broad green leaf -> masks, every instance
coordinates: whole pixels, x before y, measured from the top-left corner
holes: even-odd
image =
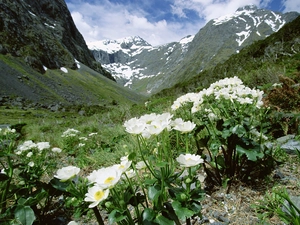
[[[130,153],[128,156],[128,160],[134,160],[136,157],[136,153],[134,152]]]
[[[114,210],[109,214],[108,218],[109,224],[113,224],[121,221],[125,219],[126,217],[127,216],[123,215],[123,213],[118,210],[114,209],[116,210]]]
[[[239,154],[245,154],[247,156],[248,160],[255,161],[257,161],[257,158],[261,158],[265,155],[261,152],[260,153],[253,149],[251,149],[249,150],[242,147],[238,145],[237,144],[236,149]]]
[[[152,221],[155,217],[155,212],[150,208],[145,208],[142,214],[142,217],[143,221]]]
[[[32,225],[36,218],[34,212],[29,206],[19,205],[18,205],[14,213],[15,215],[15,219],[16,219],[21,222],[22,225]]]
[[[158,199],[158,198],[161,193],[160,186],[158,185],[153,186],[149,187],[148,191],[148,195],[149,199],[154,201]]]
[[[162,215],[158,215],[155,220],[155,222],[156,222],[160,225],[173,225],[176,224],[172,221],[168,219]]]
[[[50,182],[51,185],[55,188],[61,191],[65,192],[68,190],[66,190],[69,185],[69,183],[67,182],[60,182],[60,180],[56,178],[53,178]]]
[[[178,201],[174,201],[173,200],[172,205],[175,211],[177,216],[178,216],[180,220],[186,220],[186,218],[188,218],[192,217],[195,213],[195,212],[187,208],[183,207],[182,206],[180,202]]]

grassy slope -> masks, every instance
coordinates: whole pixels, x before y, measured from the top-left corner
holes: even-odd
[[[135,93],[129,89],[123,87],[82,64],[79,70],[74,70],[68,69],[68,74],[60,70],[47,70],[46,74],[41,74],[28,67],[24,62],[17,58],[9,56],[0,55],[0,67],[1,71],[0,76],[0,95],[15,96],[20,96],[35,102],[48,103],[59,102],[73,104],[105,104],[113,102],[120,104],[128,104],[137,103],[143,101],[144,97]]]

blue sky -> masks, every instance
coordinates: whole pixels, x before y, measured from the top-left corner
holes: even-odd
[[[74,22],[86,41],[90,42],[108,39],[118,39],[130,36],[140,36],[154,46],[176,41],[188,35],[194,35],[209,21],[218,17],[234,13],[238,8],[246,5],[253,4],[260,8],[267,9],[284,13],[292,11],[296,11],[300,12],[300,0],[66,0],[67,5],[72,15]]]

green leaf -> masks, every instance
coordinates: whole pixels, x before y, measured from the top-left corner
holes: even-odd
[[[233,134],[237,134],[238,137],[242,137],[243,136],[247,133],[246,130],[242,125],[239,124],[237,125],[236,126],[232,128],[232,132]]]
[[[162,215],[158,215],[155,220],[155,222],[156,222],[160,225],[174,225],[174,222],[168,219]]]
[[[168,165],[170,163],[166,162],[158,162],[158,164],[157,162],[155,166],[160,167],[164,167]]]
[[[143,212],[142,211],[142,216],[143,222],[146,221],[153,221],[155,217],[155,212],[150,208],[145,208]]]
[[[40,201],[41,203],[41,200],[45,198],[48,194],[45,190],[42,190],[38,193],[34,195],[36,196],[31,196],[27,198],[25,202],[23,202],[23,205],[31,206],[33,205],[37,205]]]
[[[60,180],[56,178],[53,178],[50,182],[50,183],[55,189],[65,192],[67,191],[67,186],[68,188],[69,184],[68,182],[60,182]]]
[[[123,215],[123,213],[118,210],[114,209],[116,210],[114,210],[109,214],[108,218],[109,224],[112,224],[117,223],[125,219],[126,217],[127,216]]]
[[[136,153],[134,152],[130,153],[128,156],[128,160],[134,160],[136,157]]]
[[[36,218],[34,214],[34,212],[29,206],[19,205],[18,205],[14,213],[15,215],[15,219],[19,221],[23,225],[32,225]]]
[[[153,186],[149,187],[148,192],[148,196],[150,200],[155,201],[156,201],[161,193],[160,186],[158,185]]]
[[[249,150],[244,148],[238,145],[237,144],[236,149],[239,154],[245,154],[247,156],[248,160],[255,161],[257,161],[257,158],[261,158],[265,155],[261,152],[257,152],[255,149],[251,149]]]
[[[180,202],[178,201],[174,201],[173,200],[172,205],[175,211],[177,216],[178,216],[180,220],[186,220],[186,218],[188,218],[192,217],[195,213],[195,212],[187,208],[183,207],[182,206]]]

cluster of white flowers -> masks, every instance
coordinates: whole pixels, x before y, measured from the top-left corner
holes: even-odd
[[[16,133],[16,130],[14,129],[9,128],[11,127],[8,127],[4,128],[0,128],[0,134],[6,135],[10,133]]]
[[[241,104],[254,104],[256,108],[260,108],[263,104],[262,100],[264,92],[259,90],[249,88],[245,86],[239,78],[235,76],[236,77],[230,78],[226,78],[218,81],[210,85],[210,88],[204,89],[198,93],[189,93],[182,96],[176,99],[171,107],[172,110],[176,110],[184,105],[189,102],[193,104],[192,113],[198,112],[202,107],[202,103],[209,97],[213,97],[214,100],[218,100],[222,99],[229,100],[232,102],[237,102]]]
[[[41,152],[46,149],[50,149],[51,147],[49,143],[50,142],[41,142],[35,143],[31,140],[30,140],[23,142],[23,144],[19,145],[15,151],[15,152],[17,155],[21,155],[21,154],[25,153],[27,158],[29,158],[33,155],[33,151],[32,150],[36,149],[40,152]],[[62,151],[61,149],[57,147],[54,147],[50,150],[55,153],[59,153]]]
[[[126,157],[122,157],[120,163],[109,167],[104,167],[97,170],[92,171],[87,177],[89,183],[94,185],[92,187],[88,189],[88,193],[86,193],[85,197],[86,195],[85,201],[87,202],[91,202],[91,203],[88,208],[92,208],[96,206],[102,201],[106,199],[109,193],[109,189],[114,187],[119,181],[123,176],[124,180],[126,177],[130,178],[134,176],[135,176],[135,174],[134,170],[128,170],[132,163],[132,161],[128,160],[128,156],[124,156]]]
[[[29,141],[26,141],[22,144],[17,147],[16,152],[17,155],[21,155],[24,152],[32,149],[36,149],[35,148],[39,150],[39,151],[43,151],[45,149],[49,149],[50,147],[50,146],[49,142],[41,142],[35,143],[31,140],[27,140]],[[29,157],[33,154],[27,153],[27,156]]]
[[[67,129],[66,132],[65,130],[61,136],[62,137],[72,137],[77,136],[78,132],[79,133],[81,132],[77,130],[72,128]]]
[[[172,120],[173,115],[169,113],[158,114],[152,113],[150,114],[146,114],[142,116],[139,118],[133,118],[127,121],[125,121],[124,126],[127,132],[131,134],[141,134],[144,138],[148,138],[153,135],[157,135],[161,133],[162,131],[166,129],[169,131],[173,129],[176,130],[180,131],[183,133],[189,132],[193,130],[195,126],[195,124],[189,121],[186,121],[186,122],[179,118]]]

